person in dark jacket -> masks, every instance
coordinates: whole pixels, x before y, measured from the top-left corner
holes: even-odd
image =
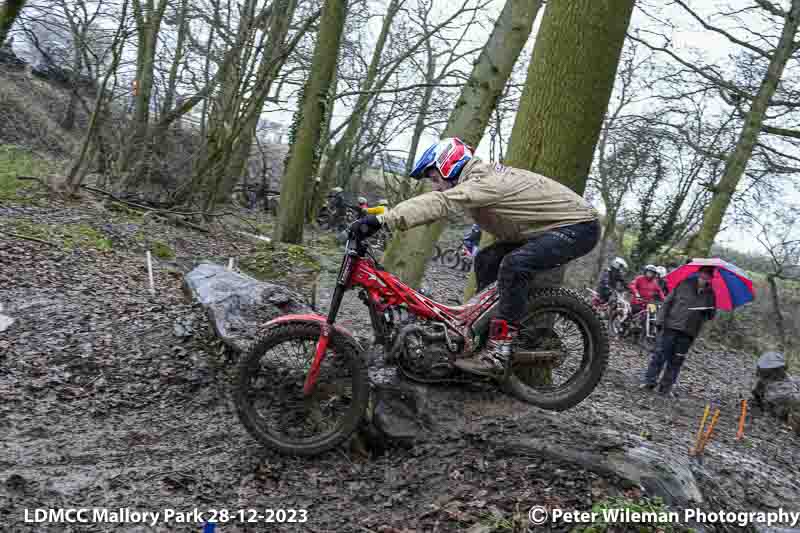
[[[715,297],[711,284],[714,268],[705,266],[695,275],[691,276],[682,282],[669,293],[660,311],[656,323],[662,328],[647,370],[641,388],[654,389],[660,373],[664,369],[660,382],[659,393],[675,395],[672,389],[677,380],[680,369],[689,350],[705,322],[715,317]]]
[[[344,225],[346,216],[346,205],[344,199],[342,187],[333,187],[328,196],[328,209],[330,216],[329,227],[338,231]]]
[[[465,235],[463,241],[464,247],[469,256],[474,257],[477,253],[482,234],[479,224],[473,224],[470,229]]]
[[[625,273],[628,267],[627,263],[622,257],[615,257],[610,263],[608,268],[602,272],[598,285],[597,292],[600,298],[604,303],[608,303],[613,291],[623,292],[625,288]]]

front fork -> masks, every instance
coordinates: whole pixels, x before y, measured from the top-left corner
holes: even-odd
[[[334,323],[340,307],[345,292],[349,283],[354,261],[354,256],[349,253],[345,256],[337,281],[337,284],[333,294],[327,319],[322,325],[321,333],[317,343],[314,357],[304,383],[304,395],[309,396],[313,393],[327,349]]]

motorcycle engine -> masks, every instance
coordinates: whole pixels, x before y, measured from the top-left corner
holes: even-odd
[[[454,356],[449,347],[441,325],[410,317],[399,317],[400,319],[393,322],[393,330],[391,338],[392,353],[396,355],[398,365],[409,378],[424,382],[433,382],[446,380],[458,374],[457,370],[451,365],[451,361]],[[451,339],[456,349],[461,350],[461,339]]]

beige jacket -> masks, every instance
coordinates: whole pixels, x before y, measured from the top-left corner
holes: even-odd
[[[564,185],[536,173],[487,162],[475,158],[464,167],[458,185],[443,192],[428,192],[400,203],[383,216],[383,223],[394,229],[405,230],[409,228],[430,223],[442,218],[461,207],[483,229],[496,236],[499,241],[514,242],[524,241],[536,234],[555,228],[598,219],[598,212],[580,196]]]

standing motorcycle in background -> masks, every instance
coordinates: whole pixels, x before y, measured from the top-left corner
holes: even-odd
[[[349,230],[339,274],[327,317],[316,314],[284,315],[265,324],[255,345],[239,362],[235,399],[238,416],[250,434],[263,444],[283,453],[309,456],[329,450],[346,440],[364,418],[369,402],[369,385],[365,352],[351,333],[335,323],[346,290],[358,289],[360,300],[367,306],[376,343],[385,346],[385,364],[395,365],[407,378],[424,383],[496,383],[514,397],[547,410],[567,410],[585,399],[598,385],[608,363],[609,347],[605,325],[586,300],[573,291],[562,288],[531,289],[527,316],[522,320],[516,346],[502,376],[487,378],[463,373],[452,364],[458,357],[466,357],[483,348],[488,338],[489,321],[497,312],[499,296],[496,284],[489,285],[461,307],[441,304],[402,283],[399,279],[382,268],[359,233]]]
[[[624,324],[631,314],[631,304],[625,298],[624,293],[613,289],[608,305],[608,313],[609,329],[614,336],[622,337],[624,333]]]
[[[638,339],[640,347],[645,351],[649,352],[655,349],[657,334],[658,334],[657,317],[663,302],[650,302],[640,314],[641,325]]]

